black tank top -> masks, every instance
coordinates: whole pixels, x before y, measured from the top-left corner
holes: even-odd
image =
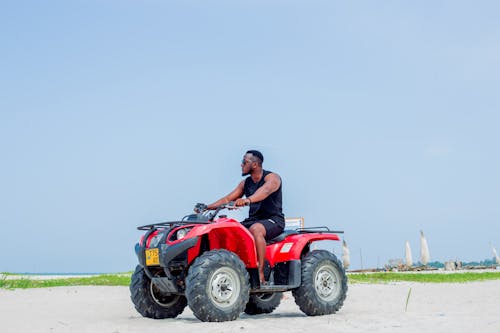
[[[250,204],[249,215],[249,219],[254,220],[258,220],[271,219],[283,228],[285,225],[284,215],[282,211],[282,184],[280,184],[279,188],[265,199],[262,201]],[[251,177],[246,177],[244,185],[244,193],[247,198],[255,193],[265,182],[265,177],[272,172],[263,170],[263,175],[260,181],[256,183],[254,183]]]

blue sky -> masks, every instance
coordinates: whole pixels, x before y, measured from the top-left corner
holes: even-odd
[[[29,272],[107,272],[132,270],[137,262],[132,248],[141,234],[135,228],[139,225],[178,218],[188,213],[196,202],[211,202],[232,190],[241,179],[239,162],[247,149],[260,149],[265,157],[264,167],[282,175],[286,216],[303,216],[307,226],[324,225],[343,230],[352,253],[352,267],[367,267],[381,266],[392,258],[403,258],[405,240],[409,240],[417,262],[420,230],[426,232],[432,260],[478,260],[492,257],[491,245],[500,248],[500,166],[498,125],[500,121],[500,31],[498,2],[424,1],[337,2],[333,1],[13,1],[0,4],[1,65],[0,86],[0,192],[2,233],[0,271]]]

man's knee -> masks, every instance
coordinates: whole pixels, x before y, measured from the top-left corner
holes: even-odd
[[[256,237],[265,237],[266,233],[266,229],[265,228],[262,224],[258,223],[254,223],[249,229],[249,230],[255,238]]]

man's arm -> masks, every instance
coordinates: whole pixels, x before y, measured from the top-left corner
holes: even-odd
[[[265,199],[270,195],[279,189],[281,183],[281,179],[278,175],[274,173],[270,173],[264,178],[265,182],[253,195],[244,199],[239,199],[235,202],[235,206],[242,206],[261,201]]]
[[[238,184],[238,185],[233,191],[224,197],[211,204],[210,203],[206,208],[212,210],[223,204],[230,202],[242,197],[244,193],[244,181],[243,181]]]

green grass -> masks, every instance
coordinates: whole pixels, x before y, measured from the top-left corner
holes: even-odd
[[[48,287],[71,286],[127,286],[130,284],[131,272],[126,273],[106,274],[87,277],[81,277],[53,279],[30,279],[30,275],[21,275],[18,279],[16,274],[8,273],[0,273],[0,288],[9,289],[43,288]],[[476,281],[493,280],[500,279],[500,271],[498,272],[465,272],[445,274],[435,273],[404,273],[384,272],[365,274],[348,274],[350,283],[384,283],[406,281],[428,283],[460,283]]]
[[[25,275],[18,278],[12,278],[13,274],[7,274],[3,273],[0,276],[0,288],[9,289],[45,288],[46,287],[73,286],[128,286],[130,282],[131,273],[106,274],[87,277],[81,277],[53,279],[30,279],[29,275]]]
[[[438,273],[406,273],[384,272],[378,272],[380,273],[360,274],[348,274],[350,284],[351,283],[383,283],[403,281],[430,283],[460,283],[476,281],[495,280],[500,279],[500,272],[465,272],[444,274]]]

